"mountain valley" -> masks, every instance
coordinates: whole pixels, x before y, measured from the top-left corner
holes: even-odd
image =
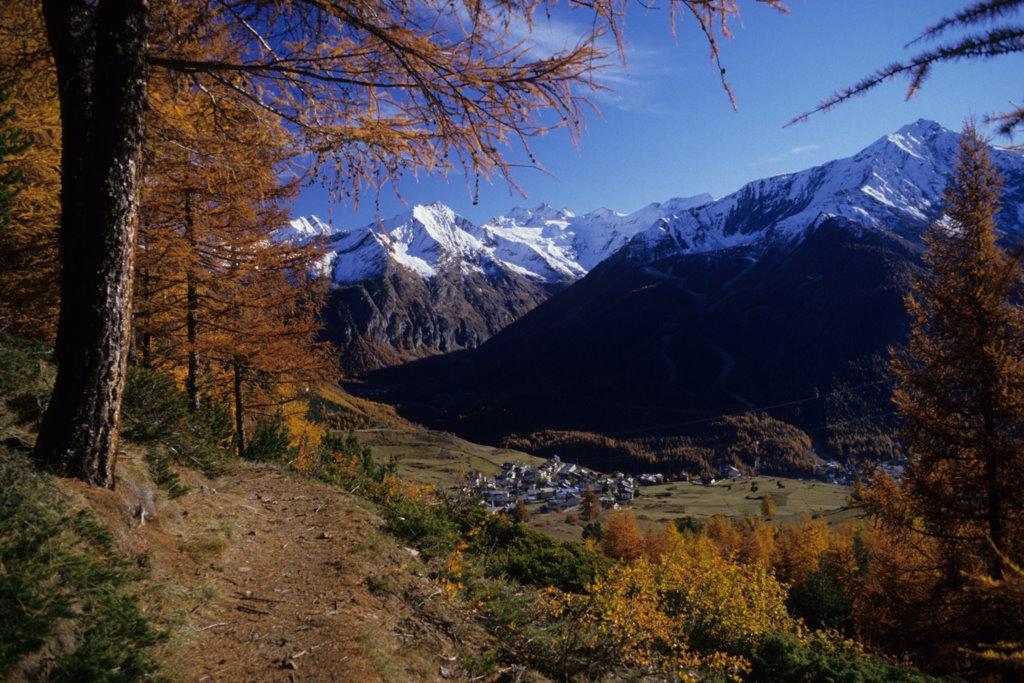
[[[446,354],[374,373],[350,388],[393,403],[410,418],[488,443],[549,429],[589,432],[618,438],[687,437],[705,441],[709,423],[723,415],[761,412],[805,430],[820,447],[844,427],[870,416],[886,418],[890,412],[884,363],[889,347],[903,338],[908,327],[902,297],[919,266],[921,237],[929,224],[941,217],[941,196],[960,136],[932,122],[918,121],[882,138],[854,156],[793,174],[755,181],[723,199],[673,209],[639,231],[570,286],[566,286],[475,349]],[[1020,240],[1024,210],[1024,154],[995,148],[992,155],[1006,179],[1000,226],[1006,244]],[[838,396],[853,390],[858,408],[840,410]]]

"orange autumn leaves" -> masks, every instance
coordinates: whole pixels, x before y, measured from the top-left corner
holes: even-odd
[[[849,633],[867,633],[877,616],[876,599],[895,588],[897,575],[883,571],[871,574],[864,558],[874,553],[891,558],[892,539],[865,525],[851,524],[831,529],[823,520],[810,520],[777,527],[752,516],[733,520],[718,514],[708,519],[700,532],[681,532],[673,525],[642,531],[630,511],[614,511],[605,518],[599,548],[603,554],[617,561],[580,596],[549,591],[543,607],[552,618],[571,616],[581,625],[574,637],[584,638],[591,648],[610,654],[624,665],[686,679],[700,673],[715,672],[727,678],[740,678],[751,669],[745,653],[755,650],[759,641],[778,632],[789,632],[801,639],[833,639],[832,624],[813,619],[792,610],[792,597],[812,592],[825,567],[847,606]]]
[[[61,131],[56,79],[52,69],[39,66],[47,51],[45,33],[39,29],[41,21],[35,3],[12,2],[0,4],[0,77],[11,94],[7,104],[12,110],[11,127],[25,132],[29,145],[5,163],[20,176],[18,191],[13,198],[9,225],[0,235],[0,326],[51,342],[55,331],[58,306],[57,286],[59,269],[57,253],[56,225],[59,213],[60,173],[59,141]]]

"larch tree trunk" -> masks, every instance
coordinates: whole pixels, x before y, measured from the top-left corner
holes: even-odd
[[[119,439],[120,409],[125,381],[130,334],[133,268],[138,214],[139,181],[148,73],[146,53],[148,2],[144,0],[43,0],[43,12],[58,79],[62,128],[61,209],[59,236],[61,259],[61,305],[55,348],[58,371],[52,396],[42,421],[34,455],[44,465],[99,486],[112,487]]]
[[[1004,579],[1003,556],[1004,548],[1002,526],[1002,505],[999,487],[1001,483],[998,464],[1001,454],[998,448],[992,448],[991,444],[1000,442],[995,427],[995,420],[987,409],[984,418],[988,446],[985,456],[986,520],[988,527],[989,539],[993,547],[991,554],[990,567],[990,576],[997,581]]]
[[[243,367],[241,361],[236,358],[233,363],[234,377],[234,393],[236,432],[236,444],[239,457],[243,457],[247,446],[247,437],[245,429],[244,410],[243,381]]]
[[[188,412],[197,412],[199,403],[198,395],[197,313],[198,309],[198,294],[196,284],[196,269],[197,245],[192,204],[192,190],[187,190],[185,194],[184,206],[185,214],[185,235],[189,251],[186,272],[186,314],[187,360],[186,393],[188,398]]]
[[[143,317],[146,322],[141,338],[140,345],[141,349],[140,354],[140,363],[143,368],[152,369],[152,359],[151,355],[152,335],[150,329],[152,314],[148,309]],[[151,280],[148,268],[144,268],[142,272],[142,293],[144,300],[148,301],[151,295]]]

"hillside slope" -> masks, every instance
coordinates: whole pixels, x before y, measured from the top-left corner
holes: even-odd
[[[143,609],[170,638],[155,651],[157,662],[178,680],[252,680],[439,680],[460,670],[456,658],[484,645],[486,638],[453,604],[438,598],[440,590],[415,554],[381,529],[383,522],[364,501],[336,489],[288,474],[275,467],[239,462],[215,481],[183,469],[190,493],[169,500],[158,492],[135,449],[122,457],[116,490],[101,490],[67,478],[55,481],[75,509],[89,509],[114,535],[116,546],[144,572],[138,586]]]
[[[861,359],[880,356],[906,329],[901,297],[915,264],[915,246],[899,239],[858,237],[835,222],[825,223],[794,250],[756,254],[742,247],[706,255],[685,255],[639,265],[624,258],[613,258],[474,352],[432,359],[379,373],[369,379],[375,397],[394,401],[407,416],[439,428],[456,431],[471,439],[496,442],[505,435],[547,429],[576,429],[616,435],[686,433],[688,424],[708,417],[827,394],[833,382],[861,382],[854,365]],[[812,430],[821,426],[824,415],[820,405],[797,404],[778,409],[776,415]]]

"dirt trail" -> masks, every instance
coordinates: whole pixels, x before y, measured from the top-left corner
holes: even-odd
[[[115,493],[77,488],[111,525],[132,554],[143,555],[150,572],[146,601],[167,619],[170,613],[184,614],[168,629],[172,636],[164,658],[173,675],[189,681],[371,681],[438,680],[459,675],[456,653],[479,642],[480,632],[449,605],[414,553],[380,530],[381,520],[355,496],[263,466],[240,465],[230,474],[212,482],[190,473],[193,490],[184,497],[158,504],[149,521],[140,527],[137,511],[146,505],[140,482],[122,481]]]

